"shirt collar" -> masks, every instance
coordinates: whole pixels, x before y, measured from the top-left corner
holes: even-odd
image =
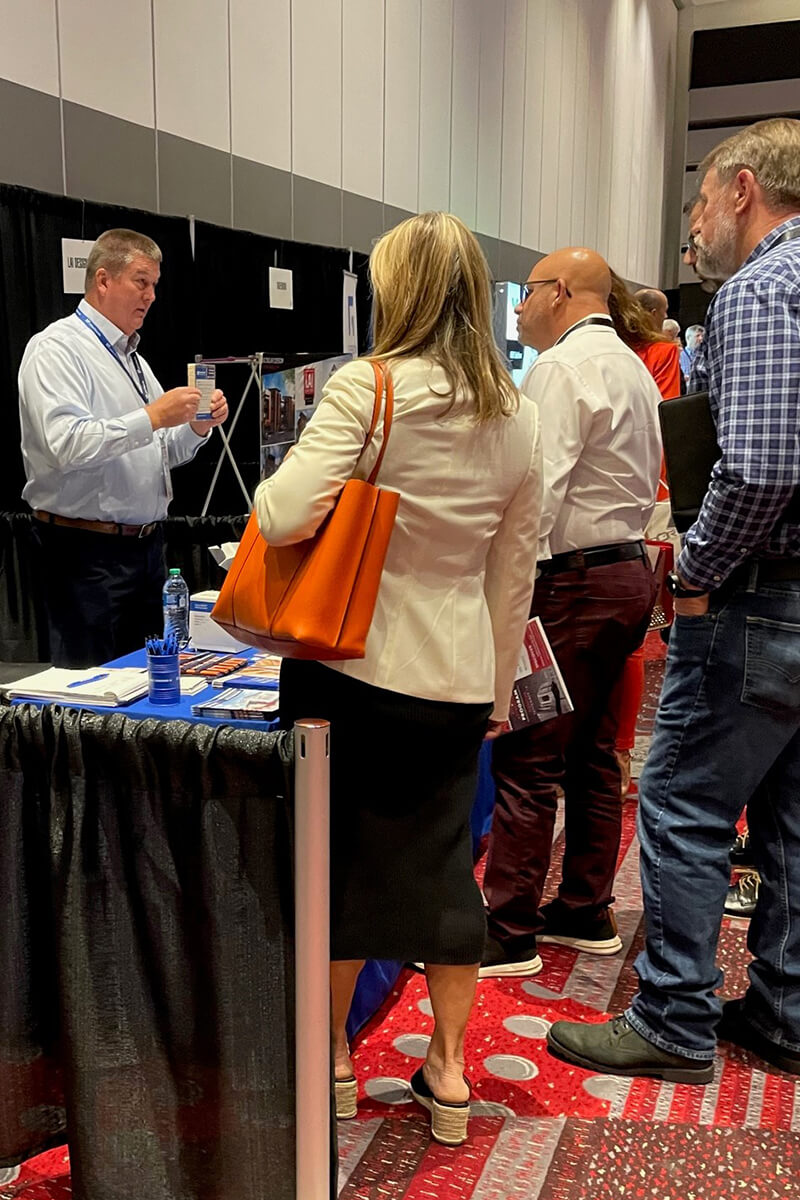
[[[746,265],[760,257],[773,248],[787,231],[800,226],[800,215],[795,215],[774,228],[759,242],[742,265]]]
[[[587,314],[574,323],[559,335],[558,342],[566,339],[569,334],[580,326],[585,322],[599,318],[613,330],[613,320],[608,312],[598,312]],[[592,330],[598,329],[598,325],[590,324],[585,327]]]
[[[84,296],[78,306],[103,333],[116,351],[120,352],[126,356],[134,352],[138,347],[140,336],[137,332],[127,335],[90,304]]]

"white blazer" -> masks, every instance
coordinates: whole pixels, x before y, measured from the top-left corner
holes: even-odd
[[[465,703],[494,703],[493,719],[505,719],[533,592],[542,486],[537,406],[522,395],[517,413],[480,425],[474,422],[471,405],[460,401],[448,412],[447,381],[441,368],[421,358],[391,363],[395,392],[394,420],[377,484],[400,493],[398,513],[387,556],[364,658],[324,664],[380,688],[427,699]],[[263,538],[275,545],[287,545],[310,537],[319,527],[349,477],[367,478],[383,440],[381,430],[358,462],[373,410],[374,378],[371,364],[362,358],[344,366],[329,379],[319,405],[292,454],[256,491],[255,506]]]

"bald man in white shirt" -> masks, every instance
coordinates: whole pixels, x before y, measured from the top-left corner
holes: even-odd
[[[533,267],[517,310],[520,341],[541,352],[521,389],[539,405],[544,463],[544,494],[539,547],[540,568],[530,614],[541,617],[573,701],[575,712],[501,737],[494,742],[493,765],[497,795],[484,887],[488,903],[488,939],[480,976],[534,975],[542,968],[536,940],[556,942],[595,954],[613,954],[622,948],[610,906],[621,828],[620,770],[614,753],[615,721],[608,701],[628,655],[642,643],[656,591],[642,533],[655,503],[661,459],[657,412],[661,395],[642,361],[617,337],[607,308],[611,282],[607,263],[595,252],[575,247],[549,255]],[[565,799],[565,851],[557,899],[539,908],[549,866],[558,795],[562,788]]]

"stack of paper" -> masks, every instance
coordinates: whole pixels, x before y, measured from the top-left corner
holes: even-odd
[[[113,707],[126,704],[147,694],[148,680],[146,668],[95,668],[71,669],[51,667],[45,671],[16,680],[4,689],[10,698],[28,698],[102,707]]]

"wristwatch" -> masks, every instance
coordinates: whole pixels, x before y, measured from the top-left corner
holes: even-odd
[[[678,574],[674,571],[668,573],[666,580],[666,586],[669,593],[674,597],[679,599],[694,598],[706,594],[703,589],[684,587]]]

